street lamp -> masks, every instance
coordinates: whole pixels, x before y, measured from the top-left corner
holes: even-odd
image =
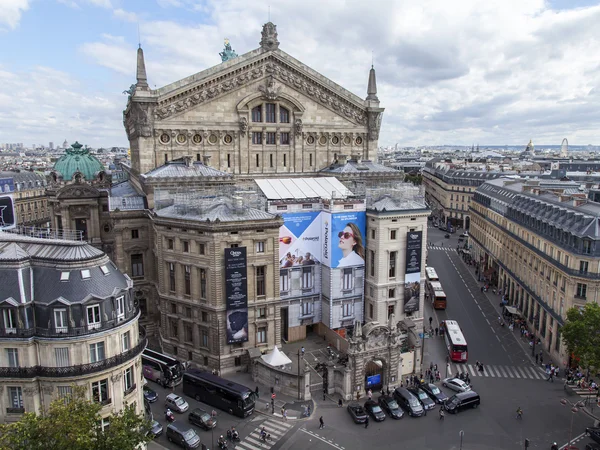
[[[463,441],[464,431],[462,430],[459,431],[460,441],[460,450],[462,450],[462,445]]]
[[[298,349],[298,371],[297,369],[298,375],[298,400],[301,400],[301,394],[300,381],[301,383],[300,376],[300,349]]]
[[[575,403],[573,403],[564,398],[560,400],[560,403],[565,406],[567,405],[571,406],[571,413],[572,411],[570,430],[568,445],[563,450],[576,449],[576,447],[572,446],[572,431],[574,415],[578,412],[578,407],[582,407],[584,406],[584,402],[583,401],[579,401]]]

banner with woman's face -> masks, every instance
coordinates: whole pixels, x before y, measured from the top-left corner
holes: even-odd
[[[328,248],[323,250],[329,254],[329,268],[364,266],[365,254],[365,239],[366,213],[364,212],[349,212],[329,214],[324,214],[323,220],[329,221],[327,228],[330,234],[327,239],[323,239],[328,243]]]

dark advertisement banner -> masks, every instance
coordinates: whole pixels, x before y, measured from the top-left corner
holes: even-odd
[[[225,283],[227,327],[227,343],[231,344],[248,341],[248,310],[247,287],[247,270],[246,247],[238,247],[236,248],[226,248],[224,256],[225,276]]]
[[[13,228],[16,226],[16,218],[14,205],[13,201],[12,194],[0,196],[0,229]]]
[[[422,231],[407,232],[406,261],[404,298],[404,313],[418,311],[419,307],[421,276],[422,236]]]

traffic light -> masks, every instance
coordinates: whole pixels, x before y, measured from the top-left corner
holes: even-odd
[[[530,440],[529,439],[525,439],[524,445],[526,450],[528,447],[529,449],[530,444]]]

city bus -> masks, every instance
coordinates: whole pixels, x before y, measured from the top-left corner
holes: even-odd
[[[427,280],[428,281],[439,281],[439,278],[434,268],[429,266],[428,265],[425,269]]]
[[[247,387],[239,384],[219,377],[210,373],[195,369],[189,369],[183,376],[183,393],[197,400],[225,411],[229,413],[243,418],[252,414],[255,407],[256,397],[254,391]]]
[[[444,335],[450,359],[455,362],[466,362],[468,357],[467,343],[457,322],[453,320],[446,320],[442,322],[444,330]]]
[[[172,357],[146,348],[142,354],[143,376],[147,379],[155,382],[165,387],[172,387],[181,384],[183,372],[183,366],[180,361]]]
[[[438,281],[431,281],[427,283],[428,294],[433,305],[434,309],[442,309],[442,310],[446,309],[446,295],[444,291],[440,282]]]

